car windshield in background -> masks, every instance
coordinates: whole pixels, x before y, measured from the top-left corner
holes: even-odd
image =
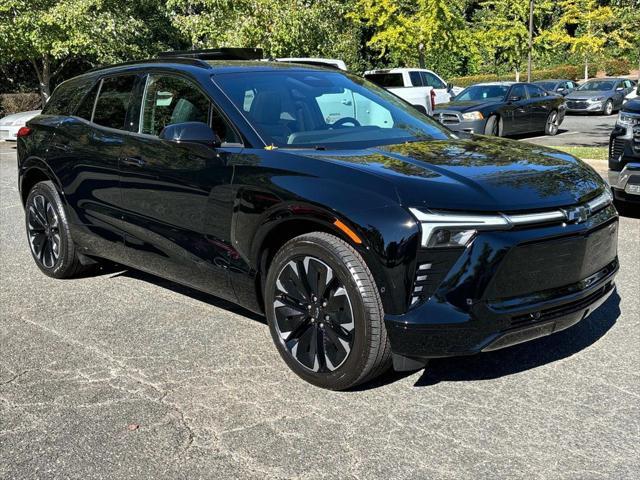
[[[554,82],[536,82],[535,85],[537,85],[542,88],[548,91],[554,91],[555,89],[556,83]]]
[[[610,81],[593,81],[583,84],[576,90],[581,91],[609,91],[613,89],[614,83]]]
[[[379,86],[384,88],[403,87],[404,85],[402,73],[380,73],[376,74],[370,74],[366,75],[366,79],[371,82]]]
[[[213,79],[241,111],[266,143],[281,147],[360,148],[418,140],[451,138],[451,134],[432,120],[386,91],[358,77],[330,71],[299,71],[284,70],[258,73],[251,72],[219,74]]]
[[[499,85],[477,85],[469,87],[459,94],[455,99],[455,101],[472,101],[495,100],[503,100],[509,90],[509,86]]]

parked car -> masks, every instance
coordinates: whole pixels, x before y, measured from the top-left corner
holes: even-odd
[[[461,92],[462,88],[453,86],[447,83],[433,71],[424,69],[396,68],[395,69],[375,70],[365,72],[363,77],[377,85],[387,89],[414,105],[420,105],[425,107],[427,113],[431,114],[436,105],[449,102],[451,98]]]
[[[615,127],[610,136],[609,155],[609,182],[616,198],[621,201],[640,203],[640,99],[628,101],[620,112]]]
[[[26,122],[33,118],[41,113],[41,109],[8,115],[0,119],[0,141],[17,141],[17,134],[20,129],[26,125]]]
[[[625,104],[631,100],[637,99],[640,95],[640,83],[639,85],[637,81],[632,81],[633,87],[630,93],[628,93],[625,97],[624,105]]]
[[[612,293],[618,265],[616,243],[618,219],[607,184],[595,171],[573,156],[543,147],[484,137],[462,139],[380,87],[342,71],[274,62],[205,61],[195,58],[162,58],[95,70],[60,84],[43,112],[18,133],[19,191],[25,210],[28,244],[38,268],[55,279],[74,276],[102,257],[218,296],[265,315],[276,347],[289,368],[309,382],[329,389],[346,389],[381,374],[392,363],[399,371],[423,366],[427,359],[494,350],[559,331],[581,321]],[[359,105],[352,114],[325,122],[336,96],[348,91]]]
[[[621,78],[608,78],[604,79],[596,79],[590,80],[581,85],[566,97],[567,103],[567,112],[572,113],[600,113],[606,115],[610,115],[617,111],[622,107],[626,95],[632,91],[633,85],[630,80]]]
[[[563,98],[549,93],[537,85],[511,82],[495,82],[472,85],[459,94],[453,102],[441,106],[435,110],[434,116],[439,122],[455,131],[496,136],[500,136],[544,131],[548,136],[557,134],[564,118],[566,109]]]
[[[577,83],[571,80],[561,79],[550,79],[548,80],[542,80],[533,82],[533,84],[538,86],[544,89],[549,92],[558,94],[564,96],[568,95],[570,93],[578,87]]]
[[[303,57],[298,57],[294,58],[277,58],[274,60],[281,62],[290,63],[294,63],[310,65],[330,67],[338,69],[344,71],[348,70],[346,65],[344,61],[336,59],[317,58]]]

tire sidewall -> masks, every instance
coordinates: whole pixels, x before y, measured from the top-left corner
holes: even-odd
[[[608,116],[613,114],[614,113],[613,102],[610,100],[608,100],[605,104],[604,110],[604,114]]]
[[[36,184],[29,193],[25,206],[25,225],[29,250],[36,264],[42,272],[49,276],[56,278],[63,278],[73,265],[74,257],[74,250],[72,242],[70,240],[70,233],[64,208],[60,199],[59,195],[52,182],[48,181]],[[35,255],[30,243],[28,226],[29,208],[33,199],[36,195],[42,195],[53,207],[58,216],[60,241],[59,257],[52,268],[46,268]]]
[[[547,121],[545,125],[545,131],[546,135],[553,136],[557,135],[557,130],[554,131],[552,130],[549,122],[551,118],[555,115],[554,122],[558,121],[557,120],[558,112],[554,110],[550,112],[548,118],[547,116]]]
[[[368,314],[363,301],[362,294],[352,274],[342,260],[323,242],[304,238],[279,251],[272,261],[265,284],[265,311],[272,338],[282,358],[291,370],[306,381],[320,387],[331,389],[341,389],[352,384],[359,378],[367,363],[370,346],[370,328],[367,317]],[[349,355],[342,365],[332,372],[326,373],[316,373],[307,369],[299,363],[291,356],[279,335],[276,327],[274,303],[276,281],[282,269],[293,258],[300,256],[310,256],[318,258],[330,266],[340,279],[347,290],[351,304],[355,327],[355,338]]]

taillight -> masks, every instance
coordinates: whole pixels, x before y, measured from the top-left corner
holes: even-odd
[[[432,89],[430,93],[431,99],[431,103],[432,113],[435,109],[436,101],[436,94],[435,90]]]
[[[32,130],[31,128],[25,126],[23,127],[22,127],[18,130],[17,135],[18,138],[25,137],[31,134]]]

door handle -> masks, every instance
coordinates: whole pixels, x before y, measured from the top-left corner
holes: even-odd
[[[121,158],[121,163],[124,165],[130,166],[141,167],[145,166],[146,162],[145,160],[140,157],[123,157],[125,158]]]
[[[52,147],[57,150],[64,152],[67,152],[71,150],[71,148],[68,144],[58,143],[57,142],[52,144]]]

